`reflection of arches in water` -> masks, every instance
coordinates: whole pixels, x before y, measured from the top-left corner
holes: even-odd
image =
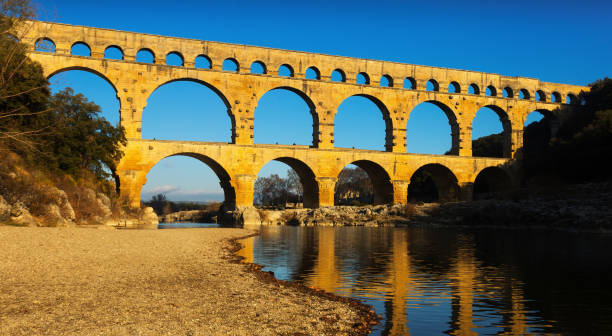
[[[473,318],[474,289],[476,285],[477,270],[473,244],[467,236],[459,235],[459,239],[464,241],[459,248],[457,252],[457,256],[452,274],[450,274],[452,295],[451,304],[452,311],[450,325],[451,329],[448,333],[452,335],[475,335],[474,328],[475,326]]]
[[[331,227],[320,227],[317,231],[317,257],[310,282],[312,287],[318,288],[330,293],[333,293],[339,286],[341,279],[338,270],[335,252],[335,228]]]
[[[235,208],[236,198],[235,190],[231,183],[231,178],[227,171],[217,162],[208,156],[196,153],[185,152],[183,153],[178,153],[166,156],[161,159],[147,171],[147,175],[151,172],[154,167],[159,165],[164,159],[172,157],[189,157],[197,160],[203,163],[210,168],[219,180],[219,185],[222,189],[224,198],[223,205],[224,210],[231,210]],[[141,192],[144,185],[140,186]]]
[[[410,184],[408,188],[408,197],[410,202],[433,202],[437,201],[442,202],[456,201],[459,197],[459,188],[457,179],[450,169],[440,164],[428,164],[421,167],[412,175]]]
[[[498,167],[489,167],[482,170],[477,176],[474,182],[474,198],[478,198],[484,196],[484,194],[495,193],[507,191],[512,187],[511,179],[507,172],[502,169]]]
[[[373,204],[393,204],[393,187],[389,175],[383,167],[374,162],[365,160],[360,160],[350,163],[365,171],[372,185],[373,196],[371,202]],[[336,194],[333,198],[337,201],[339,200],[339,196],[337,193],[342,191],[338,189],[338,181],[336,185]]]
[[[407,311],[407,296],[414,288],[413,280],[411,276],[411,261],[408,244],[408,231],[404,230],[395,230],[393,233],[393,250],[388,271],[389,278],[387,282],[391,290],[390,294],[385,302],[385,330],[382,334],[389,335],[408,335],[409,331],[407,325],[408,320]]]

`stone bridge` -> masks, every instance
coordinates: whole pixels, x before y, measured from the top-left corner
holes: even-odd
[[[133,206],[139,206],[141,190],[149,170],[162,159],[176,155],[192,156],[209,165],[218,176],[228,205],[251,206],[253,201],[253,186],[259,169],[272,159],[284,162],[296,170],[304,187],[304,206],[311,207],[333,205],[335,181],[342,168],[351,163],[363,168],[373,181],[376,203],[405,203],[411,176],[420,169],[432,175],[442,199],[470,198],[473,185],[477,179],[485,181],[493,188],[511,185],[516,180],[505,165],[522,146],[524,122],[528,114],[534,111],[548,113],[564,104],[577,104],[577,95],[588,87],[542,82],[536,79],[478,72],[232,44],[162,36],[46,22],[32,21],[24,24],[14,35],[30,47],[29,56],[41,64],[47,77],[69,70],[84,70],[104,78],[115,90],[120,103],[121,125],[125,128],[128,141],[123,158],[117,166],[121,194],[129,198]],[[180,79],[201,83],[216,92],[225,104],[232,124],[232,143],[221,143],[142,140],[142,112],[150,95],[160,86]],[[259,99],[266,93],[279,87],[298,94],[309,105],[313,120],[312,146],[253,145],[254,112]],[[376,151],[338,148],[334,147],[334,119],[338,107],[346,99],[353,96],[366,97],[378,106],[386,125],[385,151]],[[406,153],[406,124],[414,107],[423,102],[430,102],[441,108],[447,116],[452,132],[451,155],[426,155]],[[504,158],[472,158],[472,121],[481,107],[489,107],[497,113],[503,126]],[[136,62],[136,54],[143,51],[153,54],[153,63]],[[87,56],[72,55],[74,45],[84,46],[89,52]],[[168,54],[181,59],[179,66],[165,65]],[[110,60],[107,53],[111,48],[120,56]],[[254,63],[260,67],[262,73],[250,73]],[[224,70],[223,63],[233,64],[232,71]]]

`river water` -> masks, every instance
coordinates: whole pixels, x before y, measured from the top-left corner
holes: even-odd
[[[541,231],[491,230],[464,231],[436,228],[301,227],[270,226],[262,227],[261,235],[243,240],[244,247],[239,253],[249,261],[265,266],[264,270],[273,272],[278,279],[295,281],[343,296],[354,297],[372,306],[384,318],[371,335],[425,335],[450,334],[454,335],[497,334],[517,335],[536,334],[612,335],[612,236]]]

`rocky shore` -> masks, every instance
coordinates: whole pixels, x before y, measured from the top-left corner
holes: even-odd
[[[5,227],[0,227],[0,242],[2,246],[2,260],[0,267],[0,335],[256,335],[351,335],[366,334],[368,324],[356,306],[334,300],[286,285],[281,282],[263,281],[245,265],[233,262],[229,239],[247,235],[249,231],[242,229],[121,230],[99,230],[68,228]]]

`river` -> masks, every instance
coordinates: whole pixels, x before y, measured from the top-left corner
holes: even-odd
[[[343,296],[354,297],[372,306],[384,318],[371,335],[434,335],[438,334],[471,335],[509,334],[514,335],[559,333],[585,335],[612,335],[612,236],[563,232],[506,230],[477,230],[465,231],[437,228],[306,227],[269,226],[261,228],[261,235],[243,240],[244,247],[239,253],[249,261],[265,266],[263,271],[272,271],[278,279],[295,281]]]

